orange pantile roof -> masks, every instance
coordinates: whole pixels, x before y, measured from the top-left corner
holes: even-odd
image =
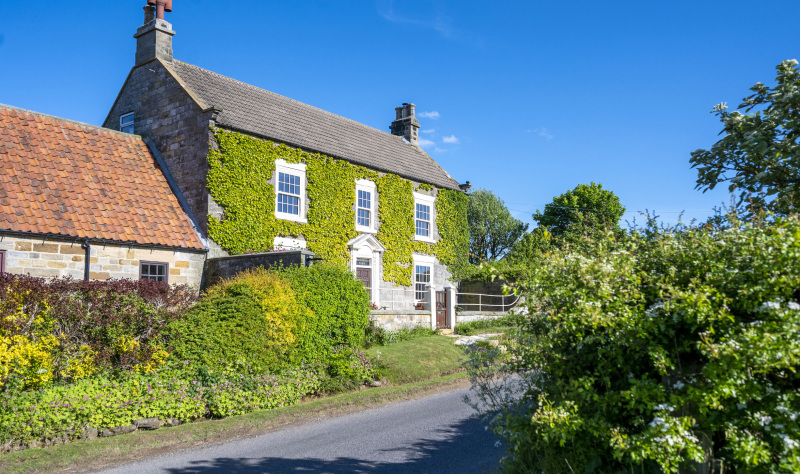
[[[6,106],[0,104],[0,231],[17,231],[149,245],[156,245],[201,250],[205,248],[144,141],[140,137]]]

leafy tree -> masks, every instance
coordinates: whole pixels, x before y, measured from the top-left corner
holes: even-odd
[[[777,85],[771,88],[759,82],[749,89],[755,93],[745,98],[737,110],[730,112],[724,103],[715,106],[713,110],[723,124],[724,137],[707,150],[699,149],[691,154],[691,165],[698,170],[697,188],[705,192],[712,189],[721,182],[729,181],[729,192],[740,191],[738,206],[750,201],[754,211],[765,209],[781,214],[785,214],[796,208],[800,200],[798,189],[800,182],[800,81],[800,71],[797,60],[787,60],[777,66]]]
[[[504,256],[526,232],[528,225],[514,218],[510,213],[501,199],[488,190],[479,189],[469,195],[468,208],[468,219],[470,235],[470,263],[477,263],[483,260],[496,260]]]
[[[572,190],[553,198],[553,202],[546,205],[543,213],[537,210],[533,217],[538,225],[549,232],[555,237],[563,237],[567,234],[576,234],[594,230],[601,227],[619,231],[619,221],[625,210],[617,196],[611,191],[603,189],[602,185],[593,182],[589,185],[583,184],[579,185]]]

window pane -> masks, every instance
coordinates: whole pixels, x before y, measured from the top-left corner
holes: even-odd
[[[371,262],[371,259],[367,258],[357,258],[356,265],[359,266],[370,266]]]
[[[299,198],[285,194],[279,194],[277,201],[277,211],[281,213],[299,215]]]
[[[416,215],[417,219],[425,220],[426,221],[430,221],[430,206],[420,204],[416,204]]]
[[[421,236],[429,237],[429,223],[421,220],[417,220],[416,223],[416,235]]]
[[[279,187],[279,192],[284,193],[300,196],[300,177],[286,173],[281,172],[279,175],[278,185]]]
[[[371,209],[371,193],[363,190],[358,190],[358,208]]]
[[[120,117],[120,131],[127,133],[133,133],[134,127],[133,128],[134,118],[134,113],[130,113],[124,115]]]
[[[370,225],[370,211],[363,209],[358,209],[357,218],[357,223],[362,226],[369,227]]]
[[[140,279],[147,279],[157,281],[167,281],[166,273],[167,267],[167,263],[145,263],[141,265]]]

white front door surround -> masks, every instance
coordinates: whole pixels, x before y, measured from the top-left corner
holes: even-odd
[[[382,279],[382,255],[386,249],[372,234],[363,234],[348,242],[348,247],[350,250],[350,269],[355,275],[357,267],[371,268],[371,290],[370,301],[379,305],[380,291],[380,283]],[[358,265],[360,258],[362,263],[369,259],[369,267],[362,265]]]

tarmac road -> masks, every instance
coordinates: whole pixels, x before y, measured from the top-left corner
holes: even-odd
[[[290,473],[294,472],[345,473],[375,472],[388,473],[465,473],[486,472],[496,466],[503,453],[503,449],[492,434],[484,429],[483,423],[472,417],[474,411],[461,400],[467,389],[453,391],[293,427],[252,438],[238,439],[200,448],[178,452],[102,471],[106,473],[251,473]]]

